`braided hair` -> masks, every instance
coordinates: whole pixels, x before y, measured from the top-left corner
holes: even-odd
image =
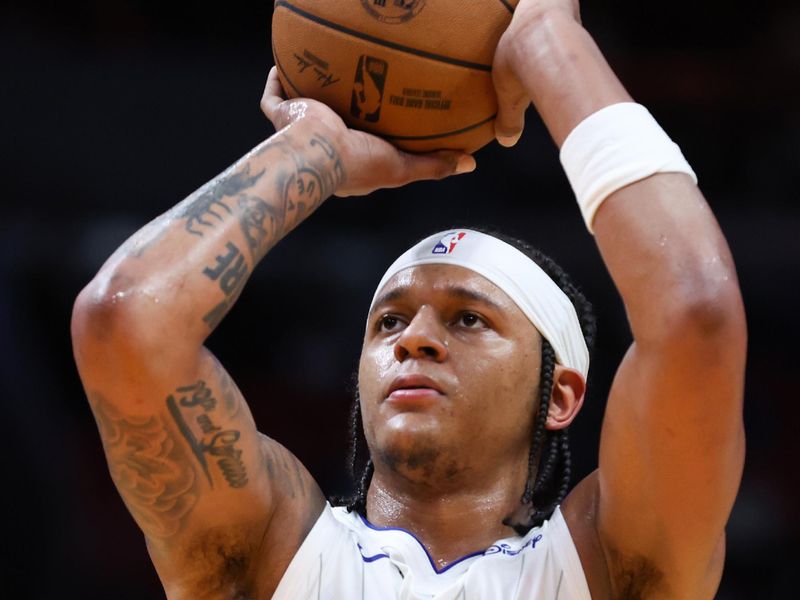
[[[522,510],[504,520],[504,524],[514,529],[522,537],[532,528],[540,525],[551,516],[556,507],[566,496],[571,484],[572,466],[568,427],[554,431],[546,429],[546,424],[553,385],[553,378],[556,362],[555,353],[549,342],[542,337],[539,391],[539,409],[535,417],[529,456],[528,477],[521,499]],[[349,449],[347,459],[348,471],[355,486],[355,491],[350,497],[333,499],[333,503],[366,516],[366,499],[374,468],[364,435],[357,384],[349,417]],[[596,328],[596,321],[591,305],[573,283],[567,273],[551,258],[523,241],[503,234],[473,228],[502,240],[518,249],[536,263],[559,287],[574,305],[589,352],[593,349]]]

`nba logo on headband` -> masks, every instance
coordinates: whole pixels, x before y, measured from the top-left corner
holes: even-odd
[[[453,252],[458,242],[466,236],[466,232],[451,232],[444,236],[434,247],[431,254],[449,254]]]

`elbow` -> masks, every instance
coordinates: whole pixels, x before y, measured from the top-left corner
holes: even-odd
[[[734,273],[704,280],[684,287],[680,292],[669,300],[665,328],[668,337],[678,336],[685,340],[688,337],[701,340],[703,344],[723,344],[732,348],[746,347],[746,319],[740,290]]]
[[[93,341],[101,343],[106,340],[110,339],[116,330],[124,312],[124,292],[108,286],[99,275],[78,294],[73,306],[71,320],[71,334],[73,345],[76,349]]]
[[[144,311],[139,297],[141,293],[134,279],[115,270],[110,273],[102,271],[79,293],[73,305],[71,320],[71,336],[76,355],[81,347],[89,346],[93,347],[113,345],[117,345],[124,340],[132,340],[134,332],[142,330],[135,324],[148,322],[148,316]]]

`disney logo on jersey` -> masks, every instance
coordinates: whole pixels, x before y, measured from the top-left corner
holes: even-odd
[[[419,13],[425,5],[425,0],[361,0],[362,5],[373,18],[382,22],[392,24],[407,22]]]
[[[460,240],[461,240],[466,236],[466,232],[451,232],[446,235],[436,244],[432,250],[432,254],[451,254]]]
[[[541,534],[537,534],[517,549],[512,548],[509,544],[505,543],[494,544],[485,550],[483,555],[501,554],[509,556],[515,556],[528,547],[535,549],[536,545],[543,537]]]

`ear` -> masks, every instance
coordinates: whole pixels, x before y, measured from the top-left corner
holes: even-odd
[[[578,371],[556,364],[553,376],[554,382],[549,405],[546,428],[550,430],[560,430],[570,425],[582,407],[586,388],[586,383],[583,377]]]

